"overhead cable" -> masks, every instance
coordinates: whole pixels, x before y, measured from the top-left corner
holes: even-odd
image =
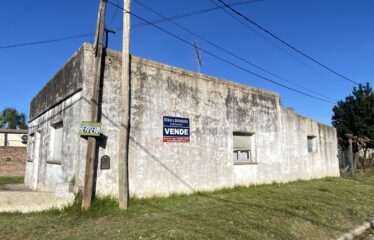
[[[251,71],[232,62],[206,50],[200,47],[196,46],[199,50],[225,63],[241,70],[259,78],[272,83],[276,85],[280,86],[284,88],[315,99],[332,104],[336,104],[334,102],[323,99],[309,94],[294,88],[288,86],[271,79]],[[195,47],[194,44],[171,32],[161,27],[160,27],[138,15],[131,12],[127,12],[131,15],[149,24],[163,32],[171,36],[192,47]],[[125,11],[122,7],[110,1],[108,1],[108,3],[121,9]]]
[[[305,53],[279,37],[263,27],[261,25],[250,19],[247,16],[236,10],[228,4],[226,3],[222,0],[217,0],[221,3],[236,14],[244,19],[248,22],[255,26],[262,31],[266,33],[283,44],[310,60],[331,72],[345,80],[350,82],[356,85],[360,84],[359,83],[341,74],[329,67],[314,58],[310,56]]]

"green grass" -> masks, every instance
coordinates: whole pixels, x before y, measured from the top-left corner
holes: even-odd
[[[3,190],[4,189],[4,185],[7,184],[14,184],[23,183],[24,179],[23,177],[0,177],[0,190]]]
[[[329,239],[333,239],[363,223],[365,220],[374,219],[374,173],[367,173],[348,178],[330,178],[308,181],[299,181],[287,184],[276,184],[248,187],[238,187],[231,189],[224,189],[209,193],[198,193],[191,195],[174,195],[167,198],[132,199],[130,208],[127,212],[118,210],[116,201],[109,198],[94,200],[91,210],[85,212],[80,211],[79,202],[61,211],[49,211],[41,213],[25,214],[0,214],[0,239],[178,239]]]

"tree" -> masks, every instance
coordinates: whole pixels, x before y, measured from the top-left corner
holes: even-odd
[[[332,125],[336,128],[340,145],[345,149],[348,147],[348,139],[354,137],[353,140],[357,139],[357,141],[353,141],[354,145],[354,151],[356,152],[363,146],[366,148],[374,148],[374,93],[369,83],[365,85],[359,84],[358,87],[354,87],[352,94],[351,94],[343,100],[338,101],[337,105],[333,107]],[[362,145],[362,139],[366,139],[366,143]]]
[[[19,113],[16,109],[12,108],[6,108],[1,112],[0,113],[0,128],[15,129],[27,129],[26,115],[23,113]]]

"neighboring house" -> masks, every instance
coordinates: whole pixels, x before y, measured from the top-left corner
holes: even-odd
[[[0,128],[0,176],[23,176],[25,173],[26,156],[26,152],[28,132],[27,130],[9,129],[4,129]]]
[[[131,56],[131,105],[129,155],[129,187],[131,196],[167,195],[173,193],[189,193],[194,191],[211,190],[226,187],[319,178],[327,176],[339,176],[339,168],[337,156],[337,141],[335,129],[302,116],[281,106],[278,94],[193,72],[137,57]],[[25,183],[35,190],[55,190],[60,184],[75,183],[80,189],[83,185],[86,161],[87,139],[80,136],[80,122],[90,120],[90,104],[93,82],[94,51],[91,45],[85,43],[62,68],[31,101],[30,116],[28,161],[26,171]],[[95,173],[96,194],[118,196],[118,149],[126,146],[119,146],[120,107],[121,101],[121,53],[107,49],[105,61],[103,88],[101,96],[101,111],[102,135],[99,140],[99,147]]]

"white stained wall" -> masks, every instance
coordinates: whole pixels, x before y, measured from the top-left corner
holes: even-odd
[[[129,173],[130,195],[141,197],[208,190],[239,185],[246,185],[276,182],[285,182],[298,179],[307,179],[339,175],[335,129],[298,115],[290,110],[282,109],[279,103],[279,96],[273,93],[173,67],[152,61],[131,56],[131,106],[129,160]],[[34,176],[36,171],[38,189],[53,190],[58,183],[67,183],[74,177],[77,185],[83,186],[87,140],[79,137],[79,129],[80,121],[89,120],[89,103],[93,78],[93,53],[91,45],[84,45],[80,51],[84,60],[80,63],[84,78],[81,91],[60,103],[33,120],[31,124],[40,134],[40,159],[37,169],[31,158],[27,166],[28,183],[35,182]],[[101,112],[102,132],[95,175],[96,179],[95,188],[97,194],[118,196],[118,161],[124,161],[118,158],[119,144],[119,136],[121,93],[121,53],[108,50],[105,65]],[[190,143],[163,142],[163,116],[183,117],[190,119]],[[233,132],[251,133],[252,163],[235,164],[233,157]],[[62,159],[60,163],[50,162],[51,137],[51,124],[55,121],[53,116],[63,119],[64,125]],[[316,152],[308,153],[307,136],[314,136]],[[110,156],[110,169],[100,169],[101,158],[105,155]],[[71,106],[73,98],[80,100],[78,105]],[[68,68],[65,75],[74,77],[77,73],[69,73]]]
[[[22,136],[27,135],[26,133],[4,133],[0,131],[0,146],[20,147],[26,147],[27,144],[22,140]],[[7,143],[5,146],[5,139],[6,141],[5,135],[7,135]]]

